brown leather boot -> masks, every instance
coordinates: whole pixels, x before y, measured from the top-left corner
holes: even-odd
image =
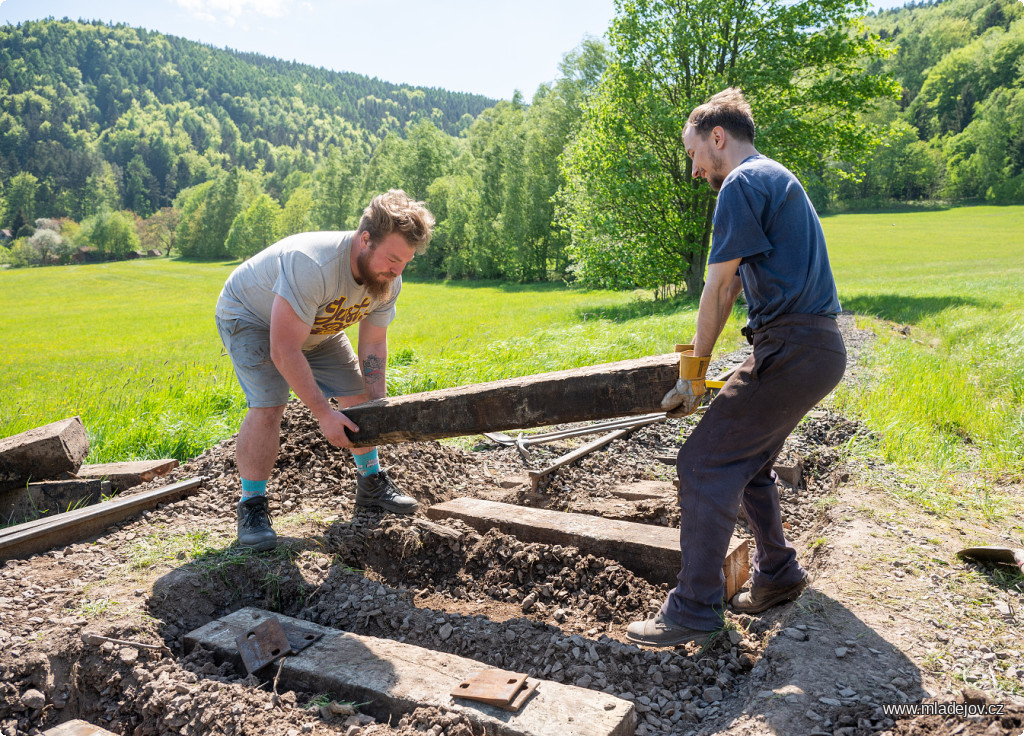
[[[757,614],[777,605],[797,599],[810,582],[806,575],[803,579],[787,587],[778,589],[760,589],[752,587],[749,591],[742,591],[733,596],[730,602],[730,608],[737,613]]]

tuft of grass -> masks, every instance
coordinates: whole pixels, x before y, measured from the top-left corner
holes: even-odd
[[[157,532],[148,535],[131,543],[127,551],[129,569],[134,570],[146,569],[162,564],[177,565],[183,562],[190,563],[200,559],[206,559],[220,551],[233,540],[217,536],[209,530],[194,530],[184,534],[168,535]]]

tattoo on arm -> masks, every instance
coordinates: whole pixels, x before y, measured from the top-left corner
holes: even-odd
[[[374,386],[384,381],[385,377],[385,365],[379,356],[370,353],[363,361],[363,376],[367,387]]]

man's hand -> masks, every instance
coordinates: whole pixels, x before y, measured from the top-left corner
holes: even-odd
[[[663,397],[661,407],[670,418],[677,418],[691,414],[696,411],[706,390],[705,379],[707,369],[710,362],[710,357],[704,356],[695,356],[692,346],[677,346],[677,350],[681,350],[679,370],[679,377],[674,388]]]
[[[333,445],[340,448],[349,448],[353,446],[352,440],[346,432],[346,428],[354,433],[360,430],[344,413],[331,409],[317,418],[319,422],[321,431],[327,440]]]
[[[677,418],[691,414],[696,411],[706,390],[704,379],[692,380],[680,378],[676,383],[675,387],[664,396],[661,402],[661,407],[669,418]]]

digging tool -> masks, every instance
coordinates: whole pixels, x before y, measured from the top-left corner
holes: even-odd
[[[1018,567],[1024,574],[1024,549],[993,546],[983,546],[961,549],[956,555],[963,559],[1012,565]]]
[[[630,425],[620,427],[599,438],[560,457],[541,470],[530,470],[529,474],[533,490],[537,491],[541,479],[563,466],[573,462],[598,449],[602,448],[616,439],[626,436],[640,427],[664,420],[664,414],[656,414],[642,421],[636,421]]]
[[[499,444],[510,447],[522,443],[527,446],[565,438],[593,433],[629,425],[655,417],[664,417],[664,412],[644,415],[636,417],[625,417],[592,424],[587,426],[523,436],[522,432],[514,438],[504,433],[481,433],[487,438]]]
[[[548,433],[524,436],[520,433],[515,440],[514,443],[524,460],[529,460],[527,447],[537,444],[544,444],[563,439],[602,432],[607,430],[624,429],[633,429],[664,420],[666,415],[662,412],[593,424],[585,427]]]

